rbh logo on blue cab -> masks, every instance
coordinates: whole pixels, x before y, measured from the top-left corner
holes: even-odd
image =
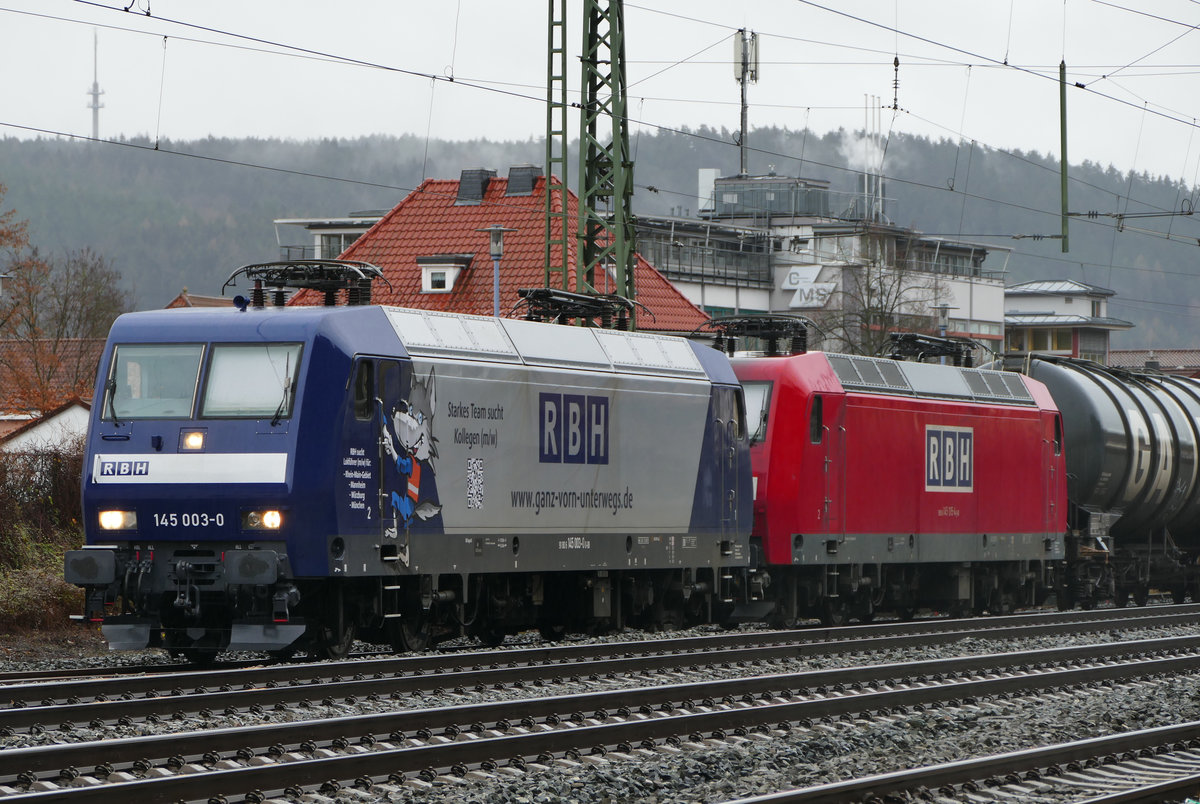
[[[925,490],[945,492],[973,492],[973,428],[927,425],[925,433]]]
[[[539,393],[539,462],[547,463],[609,464],[609,397],[571,394]]]
[[[131,461],[127,460],[121,461],[104,460],[100,462],[100,476],[148,476],[150,472],[149,461],[143,460]]]

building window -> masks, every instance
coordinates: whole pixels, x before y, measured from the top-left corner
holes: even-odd
[[[336,259],[357,240],[361,233],[356,232],[352,233],[327,233],[319,235],[320,249],[320,259]]]
[[[1103,317],[1103,310],[1102,308],[1103,302],[1099,300],[1093,300],[1091,303],[1092,317]]]
[[[1054,344],[1053,348],[1056,350],[1069,350],[1073,349],[1073,344],[1072,331],[1068,329],[1058,329],[1053,331],[1053,340]]]
[[[442,254],[417,258],[417,264],[421,271],[421,292],[426,293],[449,293],[453,291],[458,278],[465,269],[470,265],[473,254]]]

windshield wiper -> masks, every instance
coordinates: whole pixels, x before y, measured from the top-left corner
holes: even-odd
[[[270,423],[271,428],[277,426],[282,418],[285,407],[287,407],[292,379],[290,375],[290,355],[285,355],[285,378],[283,386],[283,395],[272,419]]]
[[[117,385],[115,378],[110,378],[106,384],[106,400],[109,414],[114,424],[119,426],[121,423],[115,411],[115,403],[114,399]]]

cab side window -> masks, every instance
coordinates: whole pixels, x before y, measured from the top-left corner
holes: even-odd
[[[369,360],[363,360],[358,363],[354,380],[354,409],[356,419],[364,421],[372,419],[374,410],[375,389],[374,374],[374,362]]]
[[[823,397],[819,396],[813,396],[810,414],[810,441],[813,445],[822,443],[824,429],[823,422]]]

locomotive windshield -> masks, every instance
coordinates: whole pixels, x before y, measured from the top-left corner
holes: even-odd
[[[771,387],[772,383],[768,381],[743,381],[743,385],[746,409],[747,426],[749,431],[749,439],[752,444],[765,439],[769,409]]]
[[[272,417],[278,419],[290,416],[295,390],[297,372],[301,351],[301,343],[271,343],[267,344],[227,344],[213,346],[208,379],[201,409],[201,417],[260,418]]]
[[[191,415],[203,349],[203,345],[193,344],[117,345],[107,381],[102,417],[107,420],[127,420],[157,418],[187,418]]]

